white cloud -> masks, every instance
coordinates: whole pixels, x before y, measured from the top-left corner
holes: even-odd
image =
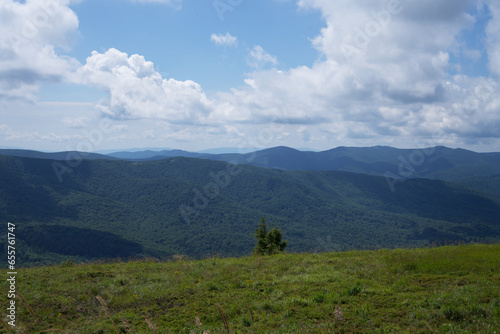
[[[455,138],[461,135],[472,137],[498,137],[483,119],[496,126],[500,125],[500,114],[491,112],[495,101],[500,101],[497,82],[464,76],[449,79],[450,58],[448,52],[455,45],[462,29],[470,27],[475,19],[467,12],[470,0],[424,0],[419,2],[374,0],[361,2],[320,0],[299,0],[299,7],[320,9],[327,25],[313,41],[314,46],[323,56],[311,67],[301,66],[287,71],[269,70],[252,72],[245,82],[247,87],[220,94],[219,99],[227,102],[224,108],[217,108],[217,117],[242,122],[264,122],[275,121],[293,124],[339,124],[343,138],[386,138],[392,136],[411,136],[416,138],[438,134],[444,138]],[[251,58],[266,63],[277,64],[276,59],[266,54],[262,48],[255,47]],[[500,57],[495,56],[500,48],[496,39],[500,34],[495,33],[495,42],[490,42],[490,62],[500,61]],[[498,21],[489,25],[490,41],[497,25]],[[491,67],[500,68],[500,63]],[[486,94],[477,95],[478,90]]]
[[[486,30],[487,34],[487,44],[489,60],[490,70],[493,73],[497,76],[500,76],[500,3],[494,0],[490,0],[488,4],[492,18],[489,22]]]
[[[226,33],[225,35],[219,34],[212,34],[211,37],[211,41],[218,45],[233,46],[237,46],[237,37],[230,35],[232,34]]]
[[[264,67],[269,64],[275,66],[278,64],[277,58],[276,57],[269,54],[259,45],[256,45],[250,52],[248,62],[249,65],[255,68],[260,68]]]
[[[63,117],[62,122],[66,127],[76,129],[82,129],[86,127],[90,119],[88,117],[80,116],[78,117]]]
[[[4,124],[0,124],[0,137],[9,142],[23,143],[44,142],[60,143],[71,139],[75,139],[75,136],[63,135],[57,134],[53,132],[42,134],[38,131],[30,132],[23,132],[17,131],[8,126]]]
[[[201,122],[213,107],[200,86],[192,81],[178,81],[174,79],[163,79],[159,73],[155,71],[153,63],[145,60],[143,56],[137,55],[128,55],[115,49],[110,49],[104,53],[92,52],[92,56],[88,58],[86,64],[78,70],[74,80],[79,83],[94,86],[109,92],[109,99],[100,102],[99,107],[104,114],[115,119],[137,119],[150,118],[163,119],[176,123],[188,122],[193,123]]]
[[[70,44],[70,38],[78,29],[78,19],[74,12],[68,7],[69,0],[28,0],[23,3],[11,0],[3,0],[0,5],[0,98],[31,100],[35,99],[39,83],[43,81],[62,81],[68,73],[74,70],[78,65],[77,60],[60,56],[55,52],[55,48],[68,48]]]
[[[126,54],[114,48],[102,53],[94,51],[83,66],[73,59],[60,56],[55,50],[71,47],[71,36],[78,30],[78,19],[69,7],[70,0],[28,0],[24,3],[11,0],[0,1],[0,99],[35,99],[38,86],[43,81],[69,81],[98,88],[108,93],[109,97],[98,104],[99,111],[108,117],[127,121],[137,126],[143,120],[168,124],[150,131],[144,126],[137,135],[149,140],[204,141],[208,138],[217,146],[217,138],[234,142],[253,135],[265,124],[275,122],[288,125],[281,130],[275,132],[275,141],[254,144],[260,146],[272,145],[296,136],[303,144],[316,145],[393,143],[398,146],[403,138],[412,138],[413,146],[431,137],[429,144],[490,140],[499,144],[500,113],[500,86],[497,79],[464,76],[450,77],[450,52],[460,44],[457,40],[465,27],[470,27],[475,20],[467,11],[473,0],[422,0],[418,2],[407,0],[358,0],[297,0],[299,7],[321,10],[326,25],[311,43],[320,55],[312,66],[300,66],[282,71],[277,70],[278,59],[257,45],[249,51],[247,62],[255,71],[248,74],[243,86],[227,92],[215,93],[209,98],[197,82],[163,78],[143,56]],[[488,4],[492,17],[486,29],[486,43],[490,72],[500,76],[500,3],[490,0]],[[0,133],[9,140],[64,141],[68,138],[27,131],[15,131],[5,125],[0,127]],[[87,120],[81,113],[54,121],[75,130],[85,127]],[[237,38],[227,33],[211,36],[211,41],[218,45],[237,46]],[[480,50],[462,49],[463,54],[473,59],[486,59]],[[152,1],[171,5],[180,7],[181,1]]]
[[[412,100],[431,98],[447,73],[448,67],[448,50],[455,42],[455,38],[462,28],[473,20],[466,12],[468,0],[444,0],[440,1],[424,0],[417,3],[408,1],[384,1],[380,0],[359,2],[341,1],[334,2],[323,0],[301,0],[300,5],[321,9],[326,20],[327,26],[318,37],[314,38],[314,46],[329,60],[350,69],[367,85],[378,85],[387,97],[405,102]]]

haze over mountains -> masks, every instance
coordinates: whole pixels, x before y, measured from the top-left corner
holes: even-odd
[[[67,258],[78,260],[106,257],[153,256],[159,257],[180,254],[198,257],[216,253],[226,256],[248,255],[253,245],[253,232],[260,217],[265,216],[270,221],[278,220],[292,251],[333,250],[386,247],[410,247],[436,243],[467,241],[497,242],[500,237],[500,199],[499,188],[500,153],[480,153],[442,147],[419,150],[402,150],[388,147],[354,148],[342,147],[322,152],[303,152],[284,147],[279,147],[246,154],[209,154],[180,151],[149,151],[102,155],[73,152],[43,153],[34,151],[0,150],[0,214],[8,221],[17,222],[24,264],[37,264],[62,261]]]

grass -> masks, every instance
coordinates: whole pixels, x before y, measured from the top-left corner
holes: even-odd
[[[172,262],[144,261],[73,265],[67,262],[59,266],[19,269],[16,285],[26,302],[18,301],[16,333],[204,333],[492,333],[500,333],[500,244],[494,245],[467,245],[407,250],[387,250],[313,254],[285,254],[268,257],[212,258],[200,261],[192,261],[181,258]],[[8,288],[4,281],[0,293],[6,296]],[[8,301],[4,296],[3,302],[5,307]]]

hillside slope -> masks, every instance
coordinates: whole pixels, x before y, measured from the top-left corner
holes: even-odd
[[[57,262],[67,258],[78,260],[107,257],[124,257],[150,255],[158,257],[180,254],[198,257],[217,253],[224,256],[248,255],[253,247],[253,232],[260,217],[264,216],[271,222],[278,220],[292,251],[316,250],[319,244],[325,250],[370,249],[381,247],[407,247],[436,243],[464,241],[497,241],[500,236],[500,202],[456,185],[439,181],[419,179],[408,180],[398,185],[397,191],[392,192],[384,177],[333,171],[283,171],[247,166],[236,166],[217,161],[183,158],[177,158],[141,163],[124,161],[84,160],[79,166],[64,174],[61,183],[53,169],[53,161],[47,160],[0,156],[0,214],[6,221],[17,222],[22,255],[18,258],[26,264]],[[97,247],[104,242],[109,247]]]
[[[176,150],[157,152],[150,151],[127,153],[120,153],[112,156],[130,159],[145,160],[159,160],[167,157],[182,156],[209,159],[244,164],[249,164],[260,167],[288,170],[308,170],[321,171],[326,170],[345,171],[390,177],[399,179],[418,178],[427,178],[451,181],[465,185],[470,188],[500,197],[500,181],[494,177],[500,169],[500,153],[478,153],[462,149],[453,149],[441,146],[419,149],[400,149],[383,146],[373,147],[340,147],[320,152],[300,151],[287,147],[277,147],[244,154],[213,154],[207,155]]]
[[[133,161],[154,161],[174,157],[184,157],[215,160],[241,164],[248,164],[261,167],[285,170],[307,170],[322,171],[326,170],[343,171],[383,176],[394,179],[405,180],[411,178],[427,178],[451,181],[500,198],[500,181],[497,176],[500,169],[500,153],[478,153],[462,149],[453,149],[441,146],[419,149],[400,149],[384,146],[372,147],[339,147],[321,152],[301,151],[286,147],[276,147],[243,154],[211,154],[190,152],[179,150],[117,152],[104,155],[90,153],[72,152],[47,153],[24,150],[0,150],[0,154],[23,157],[64,160],[85,159],[121,159]]]
[[[277,147],[246,154],[236,154],[214,155],[211,159],[251,164],[255,166],[288,170],[330,170],[345,171],[377,175],[383,175],[388,172],[401,178],[422,177],[445,180],[452,180],[474,176],[496,174],[500,168],[500,160],[497,153],[478,153],[462,149],[453,149],[441,146],[421,149],[400,149],[383,146],[373,147],[340,147],[320,152],[308,152],[300,151],[286,147]]]
[[[0,149],[0,155],[5,155],[10,156],[41,159],[62,160],[74,160],[87,159],[94,160],[98,159],[111,160],[116,160],[117,158],[107,155],[93,153],[74,151],[59,152],[49,153],[31,150],[13,149]]]
[[[26,302],[17,299],[17,333],[65,332],[70,333],[206,333],[254,333],[259,334],[316,333],[495,333],[500,327],[500,292],[498,288],[500,260],[500,246],[496,244],[405,250],[387,250],[313,254],[286,254],[269,257],[250,257],[231,259],[210,258],[202,261],[180,261],[160,263],[153,261],[76,265],[68,263],[59,266],[22,269],[18,270],[17,288]],[[7,297],[8,283],[5,279],[0,286],[0,293]]]

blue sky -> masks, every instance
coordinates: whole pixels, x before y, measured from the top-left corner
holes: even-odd
[[[222,12],[217,10],[212,1],[183,1],[181,9],[176,9],[161,3],[146,4],[129,2],[122,0],[86,0],[70,7],[79,15],[79,34],[72,49],[65,53],[84,63],[92,50],[104,52],[111,48],[115,48],[128,54],[139,54],[155,64],[155,69],[164,77],[172,77],[178,80],[192,80],[201,84],[206,91],[228,90],[243,83],[246,73],[253,70],[246,63],[248,52],[255,45],[260,45],[270,53],[277,55],[281,61],[277,67],[284,69],[301,65],[312,65],[318,56],[318,52],[311,47],[310,39],[315,37],[323,25],[320,12],[316,10],[307,10],[299,11],[295,3],[263,0],[244,1],[232,11]],[[238,38],[238,47],[217,46],[210,40],[213,33],[224,35],[229,32]]]
[[[197,150],[219,147],[270,147],[282,145],[323,150],[339,146],[362,146],[385,145],[414,148],[438,145],[467,148],[478,151],[500,151],[500,4],[492,0],[359,0],[220,0],[212,1],[176,0],[5,0],[0,3],[0,146],[55,151],[75,149],[93,151],[139,147],[162,147]]]

